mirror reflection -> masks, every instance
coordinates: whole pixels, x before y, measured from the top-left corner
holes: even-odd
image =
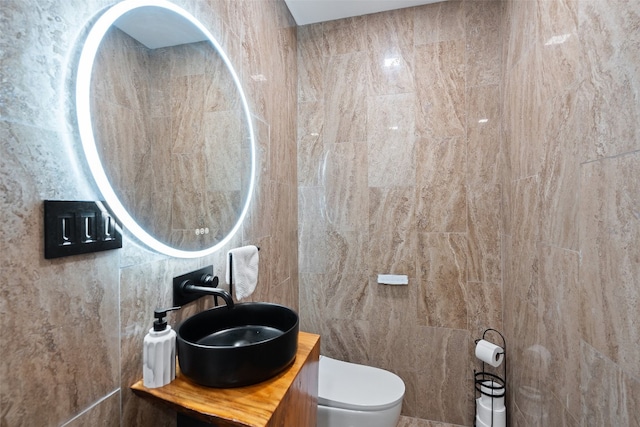
[[[91,120],[97,152],[110,184],[121,203],[141,228],[163,244],[184,251],[201,251],[223,241],[236,226],[250,195],[252,143],[249,125],[238,86],[222,57],[206,35],[182,16],[160,7],[139,7],[119,17],[104,34],[96,53],[91,74],[90,97]]]

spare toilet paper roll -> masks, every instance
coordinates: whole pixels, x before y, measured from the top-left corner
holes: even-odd
[[[504,356],[504,352],[502,348],[488,341],[484,340],[479,340],[476,346],[475,353],[476,357],[482,361],[489,364],[494,367],[498,367],[502,363]]]

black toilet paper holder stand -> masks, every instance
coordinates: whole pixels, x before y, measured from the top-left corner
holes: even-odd
[[[506,407],[506,387],[507,373],[506,352],[506,342],[504,336],[497,329],[489,328],[482,333],[482,338],[475,340],[476,346],[480,340],[485,340],[488,332],[492,332],[498,335],[502,342],[502,352],[497,355],[503,355],[502,369],[501,376],[498,368],[494,368],[483,361],[481,371],[474,370],[474,389],[475,387],[474,402],[480,395],[490,396],[492,404],[492,415],[491,426],[493,426],[493,411],[494,399],[504,397]],[[477,414],[477,409],[474,404],[474,426],[476,426]],[[489,384],[485,384],[486,381],[491,381]],[[493,372],[489,371],[490,368]]]

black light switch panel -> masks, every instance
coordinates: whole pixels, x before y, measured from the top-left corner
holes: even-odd
[[[104,202],[94,201],[56,201],[44,200],[45,230],[45,258],[49,259],[79,254],[122,248],[122,239],[121,226],[106,208]]]

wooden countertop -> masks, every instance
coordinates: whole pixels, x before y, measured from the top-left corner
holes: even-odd
[[[222,389],[202,386],[193,382],[181,374],[178,366],[175,380],[166,386],[151,389],[144,387],[142,379],[130,387],[140,396],[161,402],[186,415],[222,427],[235,427],[239,426],[256,427],[263,427],[268,426],[269,422],[305,364],[309,362],[315,363],[317,369],[320,336],[304,332],[299,332],[297,353],[296,358],[291,366],[277,376],[257,384],[243,387]]]

